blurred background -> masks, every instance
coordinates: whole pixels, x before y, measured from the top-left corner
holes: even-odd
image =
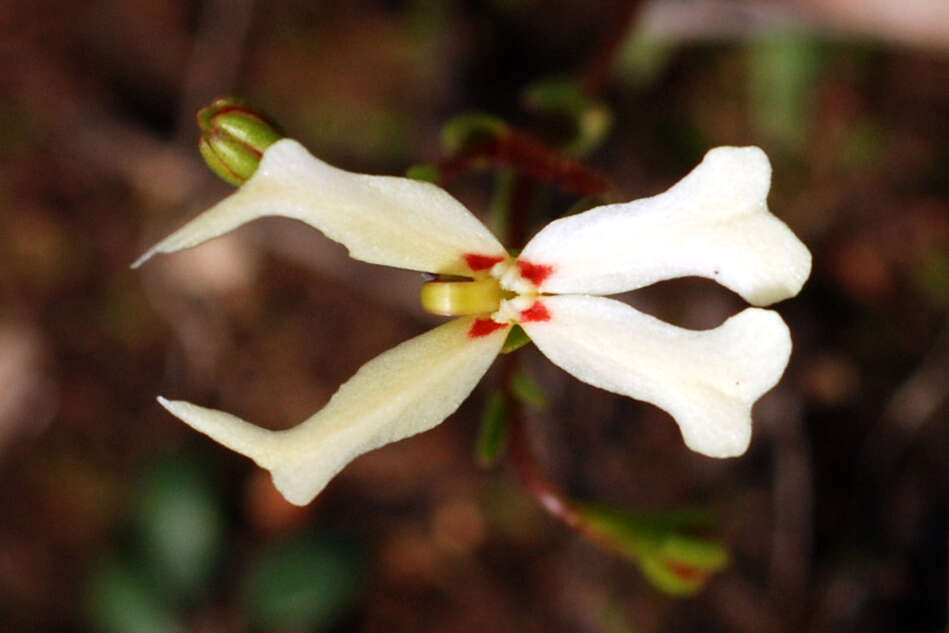
[[[0,12],[0,598],[0,629],[7,631],[562,631],[621,632],[946,631],[949,465],[949,5],[943,0],[864,1],[656,0],[649,2],[498,0],[306,2],[107,0],[8,0]],[[758,144],[775,166],[770,205],[814,254],[814,273],[800,296],[776,306],[794,333],[795,350],[783,382],[755,407],[755,439],[745,457],[718,462],[687,451],[672,420],[658,409],[579,384],[527,347],[520,353],[547,399],[530,417],[532,437],[547,473],[575,495],[641,510],[701,507],[718,516],[717,536],[732,549],[732,564],[692,598],[671,598],[650,585],[634,565],[580,538],[546,515],[505,467],[478,468],[472,452],[490,378],[445,425],[355,460],[309,508],[289,507],[251,463],[186,428],[154,403],[158,394],[218,407],[273,428],[289,427],[311,414],[366,360],[438,322],[418,305],[419,275],[350,261],[341,247],[289,220],[265,219],[192,251],[157,258],[135,272],[128,265],[151,244],[230,191],[199,160],[194,110],[220,94],[238,94],[260,105],[318,156],[346,169],[390,175],[441,157],[440,130],[457,113],[481,110],[529,130],[536,120],[527,88],[554,76],[582,81],[613,122],[600,147],[584,159],[629,199],[660,192],[688,172],[712,146]],[[739,298],[709,282],[684,278],[627,295],[636,306],[682,326],[711,328],[744,307]],[[481,215],[490,207],[491,176],[486,172],[458,178],[448,189]]]

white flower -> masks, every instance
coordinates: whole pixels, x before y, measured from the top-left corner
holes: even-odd
[[[627,203],[604,206],[552,222],[535,236],[514,260],[487,228],[449,194],[434,185],[405,178],[351,174],[312,157],[299,143],[285,138],[266,150],[257,172],[237,191],[149,250],[134,266],[155,255],[194,246],[259,217],[271,215],[300,219],[347,247],[351,256],[366,262],[471,278],[476,281],[426,285],[422,298],[431,309],[447,296],[448,312],[467,314],[399,345],[367,363],[338,390],[326,406],[300,425],[284,431],[265,430],[227,413],[159,397],[160,404],[188,424],[271,471],[276,487],[294,504],[307,504],[350,461],[366,451],[434,427],[457,409],[497,357],[511,324],[518,322],[548,359],[588,384],[658,405],[674,417],[689,448],[708,456],[725,457],[743,454],[751,438],[751,405],[781,377],[792,349],[788,329],[777,312],[749,307],[713,330],[695,331],[675,327],[601,295],[629,291],[666,279],[691,275],[711,278],[759,307],[796,295],[811,271],[809,250],[765,206],[772,168],[758,147],[712,149],[692,172],[663,194]],[[467,298],[453,304],[450,295],[457,290]]]

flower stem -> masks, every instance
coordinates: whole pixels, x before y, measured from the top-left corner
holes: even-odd
[[[508,420],[508,457],[512,468],[519,481],[530,493],[544,510],[567,527],[600,547],[618,551],[620,547],[586,519],[577,503],[566,494],[542,469],[528,435],[526,419],[523,405],[513,393],[513,379],[518,370],[517,354],[512,354],[503,358],[502,380],[504,385],[502,393],[506,401]]]
[[[527,434],[524,408],[520,401],[513,395],[513,381],[518,368],[517,356],[512,354],[502,358],[502,376],[503,386],[502,393],[506,403],[509,421],[509,455],[512,467],[520,481],[537,499],[540,505],[569,525],[576,522],[570,501],[565,498],[550,479],[541,471]]]
[[[513,470],[521,483],[547,512],[567,526],[579,532],[583,532],[583,521],[576,511],[573,503],[551,480],[541,469],[528,437],[522,408],[516,400],[507,396],[509,400],[509,457]]]

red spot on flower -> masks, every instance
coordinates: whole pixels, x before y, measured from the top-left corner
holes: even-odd
[[[506,324],[499,323],[491,319],[476,319],[472,325],[467,335],[472,338],[477,338],[489,335],[499,329],[506,327]]]
[[[552,274],[554,269],[551,265],[541,265],[535,264],[525,261],[518,261],[517,264],[522,276],[538,286]]]
[[[490,256],[477,254],[465,254],[463,257],[469,268],[473,271],[479,271],[489,269],[499,262],[503,260],[503,257]]]
[[[547,321],[551,320],[551,314],[544,304],[539,301],[537,301],[528,309],[521,312],[521,322],[532,322]]]

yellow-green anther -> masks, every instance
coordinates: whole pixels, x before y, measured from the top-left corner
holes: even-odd
[[[473,281],[435,281],[424,283],[421,292],[421,300],[423,308],[428,312],[444,316],[487,315],[498,310],[504,294],[497,280],[492,277]]]
[[[209,106],[197,111],[197,121],[202,133],[199,143],[199,150],[209,168],[222,179],[238,187],[255,173],[264,150],[283,136],[274,125],[263,114],[247,105],[244,101],[230,97],[218,98]]]

